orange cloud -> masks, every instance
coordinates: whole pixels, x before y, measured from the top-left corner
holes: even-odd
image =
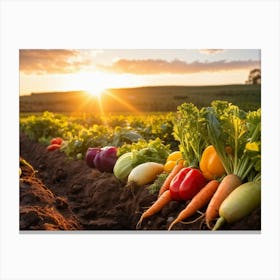
[[[36,74],[44,74],[49,73],[53,74],[58,73],[72,73],[77,72],[84,67],[90,65],[91,61],[89,58],[81,57],[81,51],[77,50],[51,49],[53,50],[41,49],[38,50],[34,49],[21,49],[19,52],[19,63],[20,71],[27,74],[35,73]]]
[[[162,73],[177,74],[187,74],[201,72],[207,72],[228,71],[245,69],[249,69],[257,67],[260,67],[260,61],[249,60],[243,61],[229,61],[223,60],[211,62],[204,62],[196,61],[189,63],[185,61],[178,60],[174,60],[170,62],[165,60],[155,60],[151,59],[143,60],[135,60],[121,59],[110,65],[98,65],[97,67],[101,70],[110,72],[121,73],[128,73],[140,75],[147,74],[158,74]]]
[[[214,54],[219,53],[225,51],[222,49],[203,49],[199,50],[200,53],[209,54]]]

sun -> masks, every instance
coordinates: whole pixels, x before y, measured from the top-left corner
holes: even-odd
[[[104,86],[93,86],[91,87],[85,88],[85,90],[89,95],[93,97],[98,97],[99,99],[106,90],[106,87]]]
[[[108,80],[104,74],[99,72],[97,73],[87,73],[81,72],[83,73],[77,73],[75,77],[78,85],[76,86],[88,93],[90,96],[95,97],[101,97],[102,93],[109,87],[108,84]]]

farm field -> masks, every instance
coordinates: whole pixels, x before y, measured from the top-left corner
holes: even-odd
[[[140,216],[157,200],[160,187],[172,169],[167,167],[168,156],[179,151],[186,167],[192,165],[199,169],[203,151],[211,144],[218,140],[207,132],[207,115],[216,116],[222,125],[220,129],[226,145],[233,143],[228,129],[235,129],[241,136],[237,139],[239,144],[237,154],[240,165],[250,168],[250,172],[239,172],[243,184],[260,177],[260,105],[259,98],[251,99],[251,109],[247,111],[248,99],[237,107],[226,101],[215,101],[206,105],[215,109],[215,115],[211,115],[202,104],[198,106],[183,101],[173,110],[162,112],[137,112],[114,113],[105,115],[79,111],[62,113],[56,112],[27,112],[21,111],[20,126],[20,230],[103,230],[142,231],[157,230],[165,232],[181,211],[189,204],[191,200],[173,199],[155,214],[139,223]],[[142,184],[127,180],[123,173],[146,162],[156,162],[164,168],[151,180]],[[259,204],[242,218],[235,222],[222,224],[221,230],[261,230],[261,208]],[[207,209],[207,202],[199,210],[184,221],[190,223],[178,223],[172,227],[172,231],[180,230],[211,231],[202,215]],[[103,148],[114,147],[117,153],[110,157],[102,165],[100,156],[99,162],[87,159],[88,148]],[[133,157],[116,171],[117,159],[131,152]],[[57,147],[50,148],[52,140],[59,137],[64,141]],[[229,117],[230,122],[224,123],[224,116]],[[226,173],[214,177],[221,180]],[[245,152],[247,157],[246,163],[242,156]],[[144,179],[149,175],[141,174]],[[113,167],[111,163],[113,157]]]
[[[213,100],[225,100],[233,103],[245,110],[253,110],[257,108],[261,101],[261,85],[243,85],[203,86],[162,86],[144,87],[117,89],[109,89],[100,96],[102,107],[102,113],[114,113],[127,112],[131,113],[148,112],[175,112],[180,104],[187,102],[193,102],[197,107],[209,106]],[[88,112],[100,114],[100,110],[99,99],[84,92],[75,91],[77,92],[60,92],[36,93],[24,96],[20,96],[20,112],[40,112],[44,111],[61,112]]]

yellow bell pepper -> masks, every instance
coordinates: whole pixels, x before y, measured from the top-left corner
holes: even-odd
[[[178,161],[182,160],[183,163],[183,156],[181,152],[179,151],[175,151],[170,154],[169,155],[167,158],[166,162],[164,166],[164,171],[170,173],[174,167],[177,163]]]
[[[175,151],[170,154],[169,155],[167,158],[166,162],[171,161],[176,161],[182,159],[183,157],[182,153],[179,151]]]
[[[206,179],[210,180],[218,178],[225,174],[226,172],[218,155],[213,145],[210,145],[203,151],[199,166],[202,173]],[[228,148],[226,152],[230,152]]]
[[[170,173],[176,164],[176,161],[167,161],[164,166],[164,171]]]

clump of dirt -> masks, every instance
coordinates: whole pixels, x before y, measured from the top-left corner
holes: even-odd
[[[41,180],[36,177],[36,173],[33,168],[25,160],[21,158],[20,163],[21,176],[20,177],[20,229],[23,230],[31,229],[36,230],[76,230],[80,228],[80,225],[77,219],[72,212],[66,198],[57,196],[41,182]]]
[[[21,211],[21,229],[45,229],[96,230],[135,230],[138,221],[142,213],[156,200],[157,196],[149,193],[147,186],[139,187],[132,185],[126,185],[118,180],[112,173],[100,172],[87,166],[84,160],[68,160],[64,153],[58,150],[48,152],[45,146],[30,140],[25,135],[21,135],[20,142],[20,155],[34,167],[36,175],[26,180],[40,180],[36,187],[21,181],[21,197],[20,201]],[[182,202],[172,201],[158,213],[151,217],[144,220],[139,230],[167,230],[170,224],[186,204]],[[259,208],[246,218],[232,225],[223,226],[223,230],[261,230],[261,209]],[[173,230],[208,230],[201,218],[195,222],[187,224],[180,223],[174,226]],[[55,219],[49,218],[53,213],[50,209],[56,211]],[[189,220],[194,220],[200,216],[199,212]],[[25,176],[25,170],[21,176]]]

